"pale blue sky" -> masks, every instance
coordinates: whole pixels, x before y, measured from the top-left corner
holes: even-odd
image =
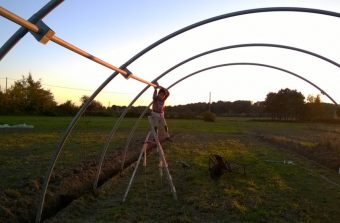
[[[113,1],[109,0],[86,1],[82,0],[66,0],[43,20],[54,30],[57,36],[109,62],[117,67],[155,41],[181,28],[204,19],[230,12],[254,8],[288,6],[314,8],[340,12],[340,0],[294,0],[290,1],[274,0],[234,0],[230,1],[200,0],[174,0],[170,1],[144,0]],[[273,12],[241,16],[223,20],[192,30],[165,43],[146,54],[128,67],[134,74],[150,81],[170,67],[187,58],[204,51],[228,45],[248,43],[271,43],[288,45],[301,48],[318,53],[340,63],[340,18],[304,13]],[[5,76],[9,85],[30,71],[35,79],[40,79],[46,88],[53,92],[58,103],[68,100],[78,103],[81,96],[91,94],[112,72],[108,69],[79,56],[51,42],[41,45],[28,33],[7,55],[0,63],[0,80],[1,90],[5,88]],[[207,101],[211,90],[213,101],[222,100],[227,101],[242,100],[263,101],[267,93],[288,87],[300,91],[305,95],[311,94],[316,95],[318,91],[299,79],[271,69],[246,66],[239,66],[218,69],[202,73],[174,87],[168,100],[169,105]],[[270,64],[287,69],[311,80],[325,90],[339,103],[340,99],[339,85],[340,81],[340,69],[332,65],[307,55],[282,49],[253,47],[229,50],[203,57],[187,64],[171,73],[158,83],[166,87],[183,76],[203,68],[221,63],[242,62],[253,62]],[[127,105],[145,85],[134,80],[126,80],[119,76],[110,83],[97,98],[106,106],[110,104]],[[49,1],[43,0],[1,0],[0,5],[24,18],[28,18]],[[20,27],[1,17],[0,22],[0,41],[1,45]],[[151,89],[136,103],[144,105],[149,103],[152,93]],[[330,102],[323,95],[323,101]],[[67,88],[53,87],[62,86]]]

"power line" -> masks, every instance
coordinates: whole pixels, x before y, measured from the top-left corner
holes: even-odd
[[[88,91],[93,92],[93,90],[89,89],[76,88],[63,86],[52,85],[48,84],[42,84],[41,82],[41,85],[46,86],[60,88],[72,90],[81,91]],[[103,93],[118,94],[132,94],[134,93],[123,92],[107,91],[103,91]]]
[[[46,86],[50,87],[66,89],[70,90],[81,91],[86,91],[93,92],[93,90],[89,89],[76,88],[72,87],[56,85],[52,84],[45,84],[40,81],[40,82],[42,86]],[[135,93],[132,93],[124,92],[110,91],[104,91],[101,93],[114,94],[129,94],[131,95]],[[6,79],[15,81],[19,81],[21,79],[8,78],[4,77],[0,77],[0,79]]]

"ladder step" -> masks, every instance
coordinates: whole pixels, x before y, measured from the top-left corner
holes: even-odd
[[[145,141],[144,143],[156,144],[156,141],[152,141],[148,140],[150,141]]]

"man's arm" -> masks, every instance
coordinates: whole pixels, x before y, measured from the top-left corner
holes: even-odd
[[[169,96],[170,94],[168,90],[164,88],[163,88],[165,91],[165,95],[164,100],[166,100]]]
[[[156,100],[157,98],[157,89],[155,87],[153,95],[153,100]]]

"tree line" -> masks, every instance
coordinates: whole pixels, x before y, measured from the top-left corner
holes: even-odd
[[[336,118],[337,114],[339,111],[339,107],[337,107],[333,104],[323,103],[321,102],[320,95],[315,96],[309,95],[306,99],[302,93],[295,90],[291,90],[287,88],[279,90],[277,93],[272,92],[268,93],[264,102],[265,111],[270,115],[272,119],[285,120],[327,120]]]
[[[224,116],[228,117],[232,116],[239,117],[269,117],[275,120],[281,120],[292,121],[297,120],[301,121],[326,120],[335,119],[336,114],[340,114],[340,110],[334,104],[322,103],[320,99],[320,95],[315,96],[309,95],[306,99],[302,93],[297,91],[286,88],[278,91],[277,93],[271,92],[267,94],[265,101],[261,101],[253,103],[250,101],[244,100],[240,100],[232,102],[228,101],[222,101],[214,102],[209,105],[208,103],[196,103],[184,105],[171,106],[167,107],[167,111],[166,115],[171,118],[193,118],[209,110],[217,116]]]
[[[277,92],[269,92],[266,97],[265,101],[257,102],[254,103],[246,100],[240,100],[232,102],[228,101],[218,101],[210,104],[203,102],[183,105],[169,106],[166,107],[166,116],[169,118],[198,118],[205,112],[209,111],[219,116],[265,117],[270,117],[276,120],[318,120],[333,119],[336,113],[340,114],[339,109],[332,104],[322,103],[320,99],[320,95],[304,97],[302,93],[297,91],[286,88],[282,89]],[[80,108],[75,103],[69,100],[64,103],[58,105],[55,100],[53,94],[48,90],[43,89],[40,81],[34,81],[30,73],[27,77],[23,76],[21,80],[17,81],[5,92],[0,91],[0,115],[42,115],[59,116],[75,115]],[[103,106],[99,101],[94,100],[89,106],[86,111],[86,115],[107,116],[119,116],[126,106],[117,106],[115,105],[108,107]],[[138,117],[146,107],[144,106],[131,107],[127,115],[129,117]],[[86,102],[89,96],[84,96],[80,98],[81,104]]]

